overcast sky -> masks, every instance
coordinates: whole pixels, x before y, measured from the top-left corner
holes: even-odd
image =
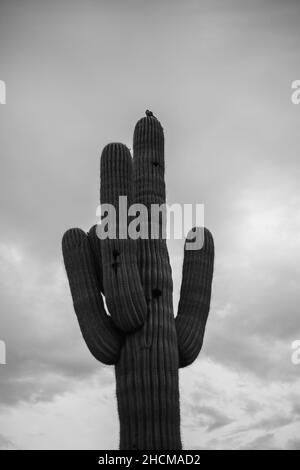
[[[104,145],[111,141],[122,141],[132,148],[132,135],[135,123],[148,107],[156,114],[165,129],[167,198],[169,203],[204,203],[206,224],[215,235],[216,259],[212,306],[202,353],[194,364],[180,372],[182,430],[184,447],[220,449],[300,448],[300,367],[291,363],[291,342],[300,338],[299,305],[300,246],[299,135],[300,106],[291,104],[291,82],[299,78],[300,4],[298,0],[160,0],[60,1],[2,0],[0,4],[0,77],[7,85],[7,105],[0,105],[0,139],[1,159],[0,186],[1,225],[0,243],[0,337],[7,345],[7,365],[0,365],[0,448],[34,449],[57,448],[117,448],[119,432],[113,368],[101,365],[90,354],[82,339],[73,308],[61,256],[61,236],[68,227],[79,226],[86,230],[96,222],[95,212],[99,193],[99,156]],[[183,241],[169,242],[173,270],[175,312],[180,288]]]

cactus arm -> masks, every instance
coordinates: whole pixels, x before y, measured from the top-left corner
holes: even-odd
[[[125,145],[117,143],[106,145],[101,156],[101,187],[100,196],[101,204],[111,204],[116,208],[116,227],[117,239],[101,239],[101,250],[103,274],[103,285],[106,301],[111,317],[118,328],[126,333],[132,332],[142,326],[147,316],[147,306],[138,268],[135,239],[120,239],[118,234],[119,224],[119,196],[127,196],[128,207],[133,202],[132,159],[130,153]]]
[[[115,364],[119,357],[122,340],[111,319],[106,313],[100,291],[93,257],[88,237],[81,229],[70,229],[64,234],[62,242],[63,255],[71,292],[75,311],[78,319],[82,334],[89,349],[96,359],[105,364]]]
[[[177,334],[179,353],[179,366],[184,367],[190,365],[197,357],[202,347],[206,324],[209,312],[211,295],[211,290],[213,273],[214,251],[213,237],[207,229],[204,229],[204,244],[202,248],[198,250],[187,250],[185,245],[182,282],[178,310],[178,314],[175,320]]]
[[[101,241],[98,237],[97,232],[97,224],[93,226],[92,226],[87,235],[88,235],[89,242],[92,254],[94,259],[94,263],[96,272],[97,282],[98,280],[98,285],[102,294],[104,295],[103,278],[102,256],[101,253]]]

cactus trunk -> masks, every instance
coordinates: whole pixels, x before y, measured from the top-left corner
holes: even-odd
[[[116,377],[118,406],[120,421],[120,449],[181,449],[178,371],[178,348],[172,304],[172,289],[171,272],[166,249],[164,242],[159,240],[150,242],[141,240],[139,266],[147,264],[141,272],[148,308],[148,314],[145,324],[139,331],[127,336],[118,361],[116,365]]]

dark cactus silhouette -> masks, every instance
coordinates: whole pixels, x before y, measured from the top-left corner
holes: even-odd
[[[165,239],[98,239],[95,225],[87,234],[79,229],[70,229],[64,235],[62,245],[65,264],[75,309],[83,336],[92,354],[102,363],[115,365],[117,398],[120,423],[120,449],[167,450],[181,449],[178,371],[193,362],[201,350],[210,302],[214,255],[213,239],[209,231],[204,228],[204,244],[201,250],[185,250],[181,293],[178,314],[174,319],[172,296],[173,287],[170,263]],[[142,203],[148,208],[153,204],[165,203],[164,160],[164,138],[162,126],[152,113],[147,111],[146,116],[138,121],[134,132],[133,161],[127,147],[119,143],[108,144],[104,149],[101,158],[101,203],[111,203],[117,207],[119,195],[128,195],[128,205],[135,202]],[[101,292],[105,297],[110,316],[105,311]]]

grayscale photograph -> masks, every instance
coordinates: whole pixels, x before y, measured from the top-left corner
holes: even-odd
[[[0,244],[0,450],[67,451],[67,465],[118,465],[126,469],[138,464],[217,464],[215,451],[241,451],[238,465],[262,463],[253,451],[300,451],[300,126],[300,2],[296,0],[86,0],[0,0],[0,191],[1,221]],[[219,465],[232,464],[235,458],[219,453]]]

